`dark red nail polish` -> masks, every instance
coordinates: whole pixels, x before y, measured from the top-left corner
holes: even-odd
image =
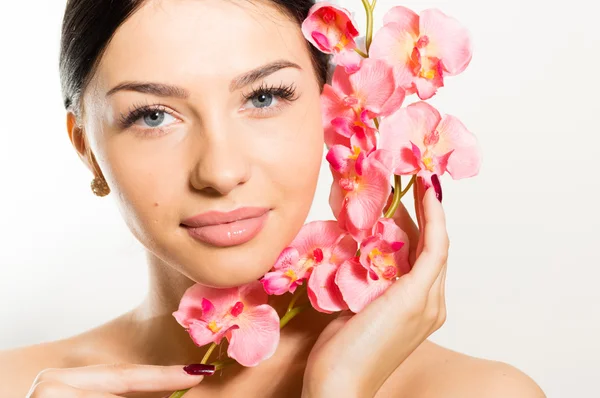
[[[184,371],[189,374],[192,375],[205,375],[209,376],[214,374],[215,372],[215,367],[214,365],[204,364],[191,364],[184,367]]]
[[[431,179],[432,183],[435,190],[436,196],[440,203],[442,202],[442,189],[439,178],[437,174],[432,174]]]

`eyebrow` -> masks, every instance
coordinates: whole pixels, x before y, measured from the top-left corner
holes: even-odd
[[[119,91],[132,91],[154,95],[160,97],[171,97],[183,99],[189,98],[190,93],[187,89],[180,87],[162,83],[131,81],[126,81],[117,85],[107,92],[106,96],[108,97]],[[243,74],[233,79],[230,84],[229,91],[232,92],[251,84],[280,70],[286,68],[302,69],[299,65],[287,60],[281,59],[261,66]]]

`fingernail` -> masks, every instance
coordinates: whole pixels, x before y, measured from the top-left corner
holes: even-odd
[[[214,374],[215,372],[215,367],[214,365],[204,364],[191,364],[184,367],[184,371],[190,375],[205,375],[209,376]]]
[[[443,198],[442,195],[442,189],[439,178],[437,174],[432,174],[431,179],[432,183],[435,190],[436,196],[440,203],[441,203]]]

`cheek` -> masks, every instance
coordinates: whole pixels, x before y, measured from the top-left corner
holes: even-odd
[[[178,214],[174,214],[180,207],[178,201],[181,197],[182,187],[185,187],[186,177],[181,172],[187,169],[183,163],[184,156],[175,150],[169,151],[152,149],[149,145],[121,142],[107,147],[107,167],[109,183],[117,196],[120,209],[128,225],[140,235],[146,235],[143,231],[152,230],[172,220]]]
[[[269,180],[274,183],[286,202],[308,202],[309,207],[316,187],[323,156],[324,146],[323,131],[320,108],[312,107],[308,109],[299,108],[297,114],[286,119],[273,134],[271,138],[263,144],[261,160],[268,175]]]

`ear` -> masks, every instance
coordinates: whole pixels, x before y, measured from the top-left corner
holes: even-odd
[[[89,170],[96,176],[100,176],[101,174],[99,167],[96,162],[86,137],[85,132],[82,126],[78,125],[76,116],[73,112],[69,111],[67,113],[67,127],[69,138],[79,157]]]

